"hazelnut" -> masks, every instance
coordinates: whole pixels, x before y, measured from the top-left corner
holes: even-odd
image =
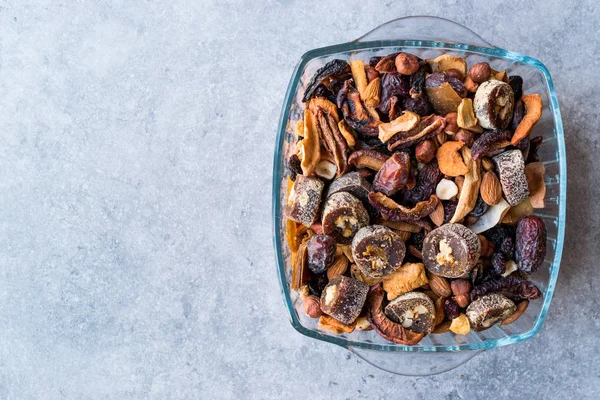
[[[465,279],[456,279],[451,282],[450,285],[452,293],[456,296],[469,294],[472,290],[472,286],[471,282]]]
[[[399,53],[395,59],[395,65],[397,70],[400,74],[407,75],[411,75],[415,73],[419,70],[419,61],[417,57],[411,54],[405,53]]]
[[[443,72],[447,75],[446,76],[455,78],[462,81],[464,78],[463,73],[459,70],[455,68],[451,68],[446,70]]]
[[[448,113],[445,117],[446,125],[444,130],[447,134],[454,135],[459,129],[457,122],[458,115],[457,112],[451,112],[453,113]]]
[[[323,313],[320,307],[320,299],[314,295],[310,295],[305,298],[303,302],[303,309],[306,314],[311,318],[319,318]]]
[[[454,296],[453,298],[456,302],[461,308],[467,308],[470,303],[470,297],[468,294],[464,294],[462,295]]]
[[[370,66],[366,65],[368,66],[365,66],[365,69],[367,80],[369,83],[377,78],[381,77],[380,76],[380,73],[374,68]]]
[[[456,133],[456,139],[461,141],[465,143],[468,147],[472,147],[474,142],[474,133],[463,129],[459,129]]]
[[[429,140],[425,140],[417,145],[415,151],[416,158],[419,162],[424,163],[428,163],[435,157],[437,149],[433,141],[428,139]]]
[[[491,69],[490,65],[486,62],[482,62],[474,65],[469,69],[469,75],[474,82],[479,84],[485,82],[490,78],[491,74]]]

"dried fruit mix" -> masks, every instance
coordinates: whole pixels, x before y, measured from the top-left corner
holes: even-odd
[[[466,59],[446,54],[427,61],[405,52],[363,60],[331,60],[312,76],[304,93],[304,119],[297,124],[295,154],[287,157],[288,193],[286,212],[286,235],[292,255],[292,289],[303,293],[303,310],[311,318],[319,318],[318,328],[337,334],[370,329],[393,343],[416,345],[425,335],[449,332],[460,335],[514,322],[524,313],[529,303],[543,294],[526,276],[542,268],[546,252],[546,229],[543,219],[531,214],[545,206],[544,166],[537,154],[542,137],[528,138],[543,113],[541,96],[524,92],[523,78],[494,70],[486,61],[468,67]]]

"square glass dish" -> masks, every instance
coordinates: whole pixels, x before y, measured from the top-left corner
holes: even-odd
[[[443,372],[462,364],[483,350],[520,342],[532,337],[540,330],[550,305],[559,270],[563,245],[566,211],[566,159],[563,129],[559,108],[552,80],[546,67],[538,60],[493,46],[465,27],[448,20],[432,17],[406,17],[389,22],[352,42],[312,50],[303,55],[293,74],[287,90],[280,118],[275,149],[273,179],[273,216],[274,238],[280,286],[294,328],[299,332],[312,338],[336,344],[349,349],[372,364],[391,372],[407,375],[425,375]],[[531,137],[541,136],[545,139],[538,153],[546,169],[546,207],[535,212],[545,220],[547,231],[547,253],[542,268],[529,278],[543,291],[543,298],[531,301],[524,315],[513,324],[502,326],[497,325],[482,332],[471,331],[468,335],[457,335],[452,332],[427,336],[418,344],[411,346],[396,344],[387,341],[372,331],[355,331],[349,334],[336,335],[317,329],[317,320],[307,317],[302,311],[302,303],[297,293],[290,289],[290,254],[285,238],[285,221],[284,212],[286,192],[285,159],[294,136],[295,122],[301,119],[304,108],[301,99],[306,85],[316,70],[332,59],[361,59],[367,62],[371,56],[385,55],[403,50],[423,58],[434,58],[442,54],[448,54],[465,57],[469,65],[487,60],[496,71],[506,70],[511,75],[520,75],[524,81],[524,93],[539,93],[543,103],[542,117],[533,130]]]

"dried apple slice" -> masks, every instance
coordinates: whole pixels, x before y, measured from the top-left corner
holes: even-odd
[[[452,112],[456,112],[458,107],[463,100],[447,81],[441,85],[433,88],[426,88],[427,95],[437,113],[444,115]]]
[[[401,132],[405,132],[409,131],[415,127],[420,121],[420,116],[410,111],[406,110],[399,117],[388,123],[382,123],[379,127],[379,139],[384,143],[393,137],[396,133]]]

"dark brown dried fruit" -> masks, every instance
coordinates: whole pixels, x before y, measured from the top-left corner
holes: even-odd
[[[507,130],[499,129],[497,130],[489,130],[480,135],[474,142],[471,151],[472,159],[478,160],[485,156],[492,155],[497,151],[509,146],[512,133]]]
[[[318,274],[325,272],[327,268],[331,265],[334,259],[336,251],[336,244],[334,239],[327,235],[314,235],[306,242],[307,252],[308,266],[313,273]]]
[[[302,174],[301,163],[297,155],[295,154],[294,154],[288,158],[286,165],[287,174],[293,182],[294,181],[295,181],[298,174]]]
[[[424,337],[424,333],[417,333],[407,330],[400,324],[395,323],[386,316],[383,311],[382,304],[384,297],[384,292],[380,284],[371,288],[368,294],[366,304],[368,312],[368,320],[378,334],[385,339],[395,343],[407,345],[413,345],[417,343]]]
[[[309,82],[305,91],[302,101],[305,102],[309,101],[312,95],[315,90],[326,78],[335,77],[341,77],[350,74],[350,67],[348,63],[344,60],[334,59],[326,64],[315,73]]]
[[[321,274],[312,274],[309,282],[308,283],[309,293],[318,297],[320,297],[323,290],[328,282],[327,274],[323,273]]]
[[[378,127],[381,121],[376,118],[366,109],[361,100],[358,90],[352,86],[348,79],[344,84],[343,88],[339,91],[337,101],[337,106],[342,110],[345,120],[353,129],[362,134],[368,136],[378,136],[379,131]]]
[[[429,198],[433,194],[435,193],[436,187],[439,182],[443,177],[443,175],[439,169],[437,160],[434,160],[424,166],[418,174],[416,180],[416,184],[414,188],[405,192],[402,198],[402,203],[410,205],[414,205]]]
[[[375,176],[373,183],[373,191],[381,192],[388,196],[391,196],[403,188],[407,183],[410,171],[410,156],[406,153],[400,152],[387,159]]]
[[[425,88],[426,74],[425,67],[421,67],[416,73],[411,76],[410,81],[410,94],[411,98],[415,99],[417,98],[421,98]]]
[[[459,316],[460,312],[460,307],[456,301],[452,298],[448,298],[444,300],[444,302],[443,306],[445,317],[446,315],[446,319],[451,320]]]
[[[539,298],[542,294],[535,284],[517,275],[510,275],[508,276],[489,280],[474,287],[471,293],[471,299],[474,300],[482,296],[493,293],[499,293],[515,301],[526,299],[534,299]]]
[[[415,156],[418,162],[425,163],[429,163],[435,156],[437,150],[433,140],[425,140],[417,145],[415,149]]]
[[[526,112],[525,106],[522,100],[520,100],[516,102],[514,107],[512,120],[510,126],[512,131],[515,131],[518,125],[520,124],[524,117]]]
[[[423,96],[424,97],[411,98],[405,99],[404,104],[404,109],[415,113],[422,117],[432,114],[432,109],[431,105],[427,99]]]
[[[444,210],[444,222],[447,223],[451,220],[456,211],[458,205],[458,201],[454,201],[450,200],[451,201],[447,201],[443,202]]]
[[[410,209],[403,206],[397,203],[382,193],[374,192],[369,194],[369,199],[372,205],[381,212],[385,219],[392,221],[399,221],[415,223],[422,218],[426,217],[434,211],[438,201],[439,201],[435,195],[432,195],[429,200],[417,203],[414,208]]]
[[[544,221],[540,217],[534,216],[525,216],[520,219],[517,226],[516,235],[516,258],[517,264],[520,270],[528,274],[537,271],[543,263],[546,252],[546,229]]]
[[[476,218],[480,217],[488,211],[489,207],[489,205],[483,201],[483,200],[480,194],[477,199],[476,203],[472,211],[470,212],[469,212],[468,216]]]
[[[396,72],[383,74],[381,78],[381,100],[379,106],[377,107],[381,112],[385,114],[389,113],[391,104],[390,105],[390,100],[393,96],[404,97],[408,97],[410,88],[406,79],[400,74]]]
[[[509,82],[508,82],[514,93],[514,98],[515,102],[519,101],[521,99],[523,92],[523,80],[520,76],[516,75],[509,77]]]
[[[428,117],[424,118],[412,129],[406,132],[399,132],[388,141],[388,149],[392,151],[403,148],[407,148],[422,141],[436,136],[443,131],[445,125],[445,121],[444,117],[432,114]]]
[[[472,147],[474,143],[475,137],[474,133],[470,131],[462,129],[459,129],[456,133],[456,139],[465,143],[468,147]]]

